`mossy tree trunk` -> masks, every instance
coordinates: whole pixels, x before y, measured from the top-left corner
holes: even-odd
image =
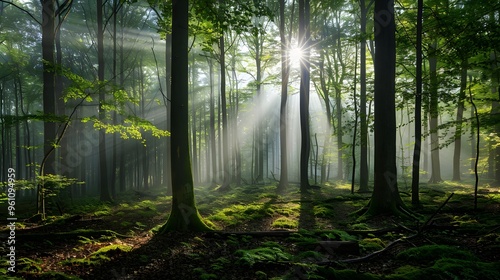
[[[177,43],[172,45],[172,71],[171,88],[172,92],[171,101],[171,155],[173,164],[171,165],[172,183],[172,209],[167,223],[160,230],[160,234],[169,231],[206,231],[210,229],[202,221],[195,204],[192,173],[189,150],[188,108],[188,0],[178,0],[173,2],[172,35],[172,41]]]
[[[375,141],[374,188],[370,204],[366,215],[373,215],[389,213],[397,213],[404,205],[400,197],[397,184],[396,151],[396,126],[395,103],[395,61],[396,57],[394,9],[394,0],[375,0],[374,20],[375,26],[375,42],[376,48],[374,65],[375,69]]]

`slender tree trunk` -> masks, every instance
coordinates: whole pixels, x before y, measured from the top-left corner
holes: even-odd
[[[284,193],[288,186],[288,170],[287,147],[287,106],[288,88],[289,68],[288,53],[289,45],[286,39],[285,32],[285,0],[279,0],[280,10],[280,27],[281,55],[281,91],[280,114],[280,181],[278,187],[278,193]]]
[[[417,31],[416,38],[417,36],[416,47],[416,83],[415,106],[415,139],[412,169],[412,205],[420,205],[419,194],[420,164],[421,146],[422,130],[421,110],[422,104],[422,44],[423,4],[423,0],[418,0],[417,15]]]
[[[166,44],[165,48],[166,58],[166,93],[167,97],[166,104],[166,117],[167,115],[166,124],[166,128],[169,132],[171,129],[171,119],[170,114],[172,106],[168,100],[171,100],[172,92],[171,88],[172,66],[172,35],[167,33],[166,38]],[[171,137],[167,137],[165,142],[166,162],[164,172],[164,176],[168,194],[172,194],[172,176],[171,172],[172,168],[172,156],[170,155],[171,147]]]
[[[301,136],[300,170],[300,180],[301,190],[304,191],[310,187],[308,175],[308,164],[310,153],[310,141],[309,118],[309,107],[310,69],[309,57],[310,51],[309,47],[310,43],[309,40],[310,36],[309,25],[309,0],[299,0],[299,44],[304,53],[304,57],[301,66],[300,97],[300,114]]]
[[[437,58],[436,54],[437,46],[437,42],[434,42],[430,47],[429,61],[430,77],[430,98],[429,111],[430,117],[429,122],[431,137],[430,139],[431,143],[431,177],[428,183],[437,183],[442,181],[441,177],[440,166],[439,146],[438,127],[438,89],[437,66]]]
[[[324,101],[326,114],[327,118],[328,128],[327,133],[325,133],[325,138],[323,144],[323,149],[321,167],[321,175],[320,182],[324,184],[327,180],[327,168],[330,163],[330,154],[329,156],[331,150],[330,145],[332,125],[333,118],[332,117],[332,111],[330,101],[329,90],[330,92],[328,84],[330,83],[331,72],[331,64],[328,65],[328,70],[325,70],[324,62],[326,57],[325,50],[320,49],[319,74],[320,84],[322,95]]]
[[[366,93],[366,36],[367,10],[365,0],[360,0],[361,16],[360,22],[361,28],[360,58],[360,181],[359,192],[367,192],[368,190],[369,173],[368,168],[368,129],[366,109],[367,98]]]
[[[197,70],[195,66],[195,56],[193,51],[192,57],[191,55],[192,60],[191,65],[191,107],[191,136],[192,146],[191,148],[193,152],[193,172],[194,182],[197,183],[199,182],[198,156],[197,145],[196,122],[197,124],[196,107],[197,100],[196,97],[196,91],[195,86],[197,78],[196,72]]]
[[[224,36],[222,35],[219,42],[220,52],[220,64],[221,68],[220,79],[220,84],[221,92],[220,90],[222,121],[222,154],[223,152],[222,159],[223,175],[222,184],[220,190],[228,190],[230,182],[229,159],[229,151],[228,130],[228,126],[226,100],[226,76],[225,53],[225,47]],[[224,0],[218,0],[221,6],[224,4]]]
[[[467,59],[463,59],[461,63],[461,75],[460,92],[458,98],[457,115],[456,119],[455,136],[454,150],[453,163],[453,174],[452,181],[461,181],[461,161],[462,123],[464,107],[464,102],[466,98],[467,82],[467,72],[468,64]]]
[[[217,171],[217,162],[216,149],[215,126],[215,111],[214,88],[214,81],[213,83],[214,78],[213,63],[211,59],[208,59],[209,66],[210,86],[210,96],[209,100],[210,106],[210,146],[211,154],[210,152],[211,160],[211,165],[212,175],[211,179],[212,183],[212,187],[216,185]]]
[[[109,190],[109,186],[107,170],[106,140],[106,133],[102,128],[99,132],[99,167],[100,201],[112,201],[111,195]],[[104,82],[104,41],[103,10],[103,5],[102,0],[97,0],[97,35],[98,67],[98,79],[100,82]],[[104,107],[103,107],[105,100],[105,91],[101,85],[99,88],[99,117],[102,121],[105,117]]]
[[[495,180],[493,185],[500,186],[500,146],[495,144],[494,139],[492,145],[489,157],[490,157],[489,163],[490,167],[490,177]],[[496,50],[490,53],[490,57],[492,72],[492,85],[491,92],[494,97],[496,95],[497,100],[500,100],[500,73],[498,65],[498,59]],[[490,114],[496,119],[500,113],[500,101],[493,101],[491,110]],[[500,124],[496,124],[493,129],[497,136],[500,135]]]
[[[42,58],[44,62],[43,70],[43,110],[45,114],[56,114],[55,85],[55,72],[51,70],[55,63],[55,57],[54,53],[55,49],[55,0],[41,0],[42,8]],[[44,121],[44,155],[47,157],[41,175],[55,173],[55,153],[51,152],[52,148],[52,145],[56,139],[56,124],[52,121]]]

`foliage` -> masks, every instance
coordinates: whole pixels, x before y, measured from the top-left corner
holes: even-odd
[[[94,252],[87,257],[83,258],[73,258],[67,259],[61,262],[61,264],[66,265],[87,265],[91,266],[100,264],[107,261],[110,261],[112,257],[131,251],[133,248],[127,245],[117,244],[112,244],[114,245],[109,245],[101,248],[95,252]]]
[[[433,266],[433,268],[438,269],[444,272],[444,274],[455,279],[500,279],[500,274],[499,276],[498,271],[500,271],[500,263],[489,263],[481,262],[476,260],[468,259],[460,259],[460,256],[456,256],[452,258],[444,258],[437,261]]]
[[[385,244],[380,238],[365,238],[361,240],[360,240],[359,244],[363,251],[367,252],[371,251],[375,251],[383,249],[386,245]]]
[[[207,219],[213,221],[221,221],[228,225],[237,225],[247,221],[255,220],[260,219],[267,216],[271,216],[274,212],[271,208],[267,207],[263,204],[252,203],[247,205],[233,205],[229,207],[223,209],[208,217]]]
[[[298,221],[295,219],[290,218],[286,217],[281,217],[275,220],[274,220],[271,226],[271,227],[275,228],[279,228],[294,229],[298,227]]]
[[[467,251],[462,250],[456,247],[444,245],[426,245],[422,246],[408,249],[402,252],[397,255],[397,259],[414,262],[426,264],[431,263],[443,258],[453,258],[465,260],[470,261],[478,261],[478,258],[471,253]]]
[[[262,248],[258,248],[246,250],[241,249],[236,251],[235,253],[239,258],[236,263],[242,265],[248,266],[252,266],[258,262],[272,262],[287,261],[291,259],[291,255],[276,247],[268,248],[270,247],[264,247]]]
[[[17,260],[17,267],[18,265],[20,271],[29,272],[38,272],[42,271],[42,263],[44,263],[40,260],[34,260],[29,258],[23,257]]]

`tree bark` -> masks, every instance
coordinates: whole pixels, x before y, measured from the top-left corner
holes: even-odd
[[[429,111],[430,117],[429,122],[431,137],[431,177],[428,183],[437,183],[442,181],[441,177],[440,166],[439,144],[438,129],[438,89],[437,66],[437,42],[435,41],[430,47],[429,59],[430,81],[430,94]]]
[[[422,118],[421,114],[422,100],[422,36],[423,14],[423,0],[418,0],[417,9],[417,31],[416,38],[417,36],[416,45],[416,83],[415,106],[415,139],[412,169],[412,205],[420,205],[419,194],[420,164],[422,129]]]
[[[285,0],[279,0],[280,12],[280,24],[279,28],[280,32],[281,50],[281,91],[280,114],[280,181],[278,187],[278,193],[284,193],[288,185],[288,169],[287,146],[287,105],[288,89],[289,67],[288,53],[289,45],[285,35]]]
[[[359,192],[367,192],[368,190],[369,173],[368,168],[368,128],[366,108],[367,99],[366,90],[366,39],[367,9],[365,2],[365,0],[360,0],[361,17],[360,22],[361,35],[360,50],[360,181]]]
[[[171,115],[171,149],[172,163],[172,208],[171,213],[166,224],[160,229],[160,233],[171,231],[205,231],[209,230],[202,220],[196,207],[194,195],[194,190],[190,158],[188,137],[189,133],[188,125],[189,121],[188,92],[188,0],[173,0],[172,23],[172,41],[176,43],[172,45],[172,73],[171,86],[172,93],[171,102],[172,106]]]
[[[453,174],[452,181],[461,181],[461,155],[462,129],[462,125],[464,106],[464,102],[466,98],[467,74],[467,60],[466,58],[461,61],[461,73],[460,92],[458,98],[457,115],[456,119],[455,134],[454,153],[453,158]]]
[[[373,215],[399,212],[404,205],[400,197],[397,184],[396,151],[396,127],[395,104],[395,70],[396,52],[395,35],[394,0],[375,0],[374,20],[375,28],[375,59],[374,63],[375,73],[375,116],[375,148],[374,181],[374,188],[369,207],[366,214]]]
[[[304,54],[303,60],[301,62],[300,99],[300,114],[301,136],[300,170],[300,180],[301,190],[304,191],[310,187],[308,175],[308,164],[310,153],[310,141],[309,118],[309,107],[310,69],[309,57],[310,53],[309,44],[310,33],[309,28],[309,0],[299,0],[299,45]]]
[[[55,49],[55,0],[41,0],[42,8],[42,48],[43,70],[43,108],[44,114],[50,114],[54,115],[56,113],[55,86],[55,73],[52,69],[55,65],[55,57],[54,53]],[[47,157],[45,161],[41,175],[55,173],[55,153],[51,152],[53,143],[56,139],[56,124],[52,121],[44,121],[44,155]]]
[[[111,195],[109,190],[107,168],[106,141],[106,132],[102,128],[99,132],[99,167],[100,201],[112,201]],[[98,79],[100,83],[104,82],[104,37],[103,14],[103,4],[102,0],[97,0],[97,35],[98,69]],[[105,92],[103,88],[103,84],[99,85],[99,119],[104,121],[105,115],[103,105],[105,101]]]

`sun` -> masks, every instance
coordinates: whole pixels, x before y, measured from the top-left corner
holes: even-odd
[[[290,49],[289,56],[290,62],[292,66],[299,66],[303,55],[303,51],[301,48],[297,47],[292,47],[294,48]]]

